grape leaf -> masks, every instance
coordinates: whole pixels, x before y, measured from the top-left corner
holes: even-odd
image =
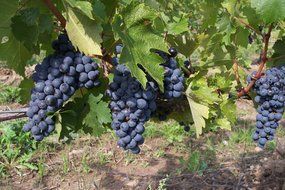
[[[70,7],[67,6],[67,21],[66,28],[68,35],[74,46],[78,47],[80,51],[84,52],[87,55],[102,55],[101,50],[100,43],[102,42],[101,35],[102,29],[101,25],[89,19],[76,10],[74,10]]]
[[[167,35],[166,41],[167,40],[171,45],[171,47],[173,47],[177,49],[179,53],[180,53],[186,56],[186,57],[190,57],[191,54],[197,49],[198,45],[198,43],[193,39],[191,39],[190,40],[189,35],[177,35],[179,36],[171,35]]]
[[[181,18],[179,21],[175,22],[171,22],[167,24],[167,30],[169,34],[177,35],[187,31],[189,30],[188,24],[189,26],[189,18],[183,17],[185,18]]]
[[[21,100],[21,104],[25,104],[26,103],[30,100],[31,90],[34,86],[34,83],[32,79],[30,78],[24,78],[21,82],[19,86],[20,88],[20,94]]]
[[[0,16],[1,20],[0,24],[0,28],[1,40],[3,36],[2,35],[1,30],[5,30],[8,29],[9,31],[9,27],[11,23],[11,19],[15,14],[18,8],[18,0],[13,0],[9,1],[0,1],[0,8],[1,6]]]
[[[22,20],[24,19],[22,15],[18,15],[12,18],[12,23],[11,25],[12,31],[17,40],[24,43],[26,46],[30,47],[37,42],[38,36],[38,29],[37,25],[29,25],[25,22]]]
[[[101,1],[105,6],[105,11],[108,18],[112,18],[114,15],[116,11],[116,9],[118,5],[119,0],[101,0]],[[96,5],[96,1],[99,1],[97,0],[93,0],[95,1],[95,5]],[[94,8],[93,9],[94,11]]]
[[[90,19],[94,20],[94,18],[92,14],[93,10],[92,5],[91,3],[87,1],[71,0],[64,0],[73,8],[75,8],[79,10],[86,16]]]
[[[229,120],[233,125],[235,123],[237,118],[236,117],[237,113],[235,112],[237,111],[236,108],[235,102],[231,100],[225,100],[227,101],[223,101],[220,105],[221,111],[222,111],[222,115],[226,117],[228,121]]]
[[[129,28],[139,22],[143,20],[152,20],[157,17],[157,13],[152,9],[144,4],[140,4],[136,5],[136,3],[133,3],[126,7],[122,13],[122,17],[124,18],[124,22],[127,28]]]
[[[231,124],[227,118],[219,118],[215,120],[217,121],[216,122],[221,129],[231,130]]]
[[[238,27],[235,34],[233,35],[234,37],[235,38],[231,41],[234,41],[235,44],[246,48],[248,45],[248,37],[250,34],[250,32],[246,29],[239,27]]]
[[[192,97],[196,98],[198,100],[208,104],[212,104],[215,102],[219,102],[220,100],[217,93],[216,93],[214,88],[208,86],[208,84],[207,79],[202,76],[204,75],[197,75],[192,81],[189,86],[189,89],[191,89]]]
[[[198,103],[193,100],[192,99],[190,96],[187,96],[187,99],[189,103],[191,111],[192,117],[193,118],[196,131],[196,136],[199,137],[202,133],[202,129],[205,128],[206,124],[205,119],[208,119],[209,112],[209,108],[206,106]],[[187,89],[186,94],[189,94],[189,89]]]
[[[87,100],[88,106],[89,104],[89,109],[87,114],[84,119],[83,122],[86,126],[83,130],[93,135],[95,135],[97,136],[101,134],[106,130],[103,126],[103,124],[106,124],[111,122],[111,116],[110,111],[108,108],[108,104],[102,100],[103,95],[101,94],[97,96],[95,96],[92,94],[90,94]]]
[[[106,9],[104,8],[106,8],[104,4],[99,0],[93,0],[92,7],[93,5],[93,13],[96,18],[102,22],[105,22],[107,19]]]
[[[136,19],[132,19],[128,21],[128,25],[133,27],[125,28],[122,24],[124,23],[122,19],[119,15],[115,15],[114,21],[112,25],[117,39],[120,38],[124,46],[120,59],[121,63],[124,63],[130,70],[133,76],[137,78],[145,88],[147,80],[145,74],[142,70],[138,68],[137,64],[141,64],[145,69],[150,76],[156,80],[159,85],[160,89],[163,90],[164,69],[158,64],[162,63],[162,59],[153,53],[149,52],[151,48],[167,51],[167,47],[162,36],[158,34],[151,28],[150,24],[141,23],[134,25],[137,21],[143,19],[137,15]]]
[[[52,15],[46,14],[41,14],[39,18],[38,29],[39,27],[39,33],[43,33],[46,32],[51,33],[53,28],[53,20],[51,16]]]
[[[19,16],[20,14],[21,16],[22,21],[26,23],[28,25],[33,26],[31,25],[36,25],[38,21],[39,15],[40,13],[38,8],[26,8],[28,9],[24,9],[19,12]]]
[[[284,37],[281,39],[277,40],[273,46],[273,48],[274,52],[272,56],[272,60],[267,63],[268,66],[271,66],[284,65],[285,57],[285,39]]]
[[[257,12],[266,23],[271,23],[280,21],[284,19],[285,17],[285,1],[283,0],[251,0],[251,7],[255,8]]]
[[[28,60],[32,57],[32,53],[28,51],[28,49],[11,34],[13,33],[11,33],[7,35],[7,41],[4,42],[0,44],[0,60],[5,62],[6,65],[10,68],[14,70],[14,71],[22,76],[24,76],[25,67]]]

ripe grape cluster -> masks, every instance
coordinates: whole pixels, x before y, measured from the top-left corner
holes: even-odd
[[[175,58],[177,54],[177,52],[174,48],[170,48],[169,51],[170,55],[168,57],[165,53],[161,52],[157,53],[166,61],[160,65],[163,65],[165,70],[164,77],[164,89],[165,87],[164,96],[167,99],[180,98],[184,89],[184,75],[180,68],[179,69],[178,64]]]
[[[264,75],[256,81],[254,86],[254,90],[257,94],[254,100],[258,105],[257,111],[258,113],[256,117],[256,130],[253,135],[253,140],[258,142],[259,147],[264,148],[267,141],[273,140],[278,126],[284,112],[285,98],[285,66],[281,67],[274,67],[266,71]],[[247,80],[250,82],[253,75],[257,74],[253,72],[252,76],[249,76]]]
[[[149,120],[150,116],[156,109],[156,88],[153,82],[149,82],[145,90],[144,90],[142,86],[137,79],[131,76],[131,73],[125,65],[120,64],[115,67],[113,82],[109,86],[107,93],[111,97],[110,107],[112,114],[112,122],[111,126],[115,131],[116,135],[120,138],[118,141],[118,146],[126,150],[130,150],[133,154],[138,154],[140,151],[139,145],[143,144],[144,140],[142,135],[145,129],[144,127],[144,123]]]
[[[29,118],[28,123],[24,125],[23,130],[27,132],[31,132],[35,140],[40,141],[51,133],[55,128],[55,120],[49,115],[60,109],[63,105],[75,92],[78,88],[82,87],[91,88],[99,85],[99,79],[98,81],[99,73],[97,63],[93,62],[90,57],[82,55],[80,52],[76,52],[69,39],[66,34],[62,34],[51,44],[55,52],[44,59],[41,64],[36,65],[35,72],[32,77],[35,83],[35,86],[32,90],[31,95],[31,99],[27,113],[26,113]]]

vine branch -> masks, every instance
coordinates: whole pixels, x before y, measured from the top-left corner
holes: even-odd
[[[27,117],[25,113],[21,113],[22,114],[5,115],[7,116],[0,117],[0,122],[11,120],[16,119]]]
[[[256,81],[257,80],[261,77],[262,73],[262,71],[265,65],[268,60],[267,56],[269,41],[271,34],[271,32],[273,28],[273,24],[272,23],[269,27],[268,31],[263,37],[264,47],[261,54],[261,59],[259,63],[259,67],[257,72],[255,76],[253,76],[251,81],[248,85],[248,86],[244,88],[238,93],[238,97],[240,97],[248,93],[252,87],[253,87]]]
[[[253,31],[257,34],[263,36],[263,34],[259,31],[257,30],[249,24],[242,20],[242,19],[235,17],[233,17],[247,28]]]
[[[27,108],[22,108],[19,110],[14,110],[4,111],[0,111],[0,122],[5,121],[21,118],[27,117],[26,114]]]
[[[65,28],[66,24],[66,20],[63,16],[55,6],[51,0],[43,0],[43,1],[45,4],[55,16],[60,23],[61,27]]]

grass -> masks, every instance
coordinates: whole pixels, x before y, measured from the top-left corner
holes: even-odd
[[[65,175],[69,172],[69,158],[67,154],[66,153],[62,155],[62,170]]]
[[[82,168],[84,173],[90,173],[91,171],[91,169],[88,163],[88,158],[89,160],[88,154],[86,154],[84,153],[82,157],[81,162]]]
[[[252,127],[248,128],[237,128],[233,130],[229,139],[229,145],[231,146],[235,146],[236,144],[245,143],[249,145],[250,145],[254,142],[252,140],[252,136],[253,128],[255,127]]]
[[[187,170],[191,172],[198,173],[200,175],[202,175],[203,171],[205,171],[208,167],[208,165],[204,159],[203,159],[201,154],[200,151],[194,150],[196,151],[191,152],[188,158],[186,159],[180,158],[180,162]]]
[[[171,121],[157,123],[152,121],[147,123],[146,128],[144,135],[146,138],[150,138],[161,137],[168,141],[169,143],[182,142],[183,142],[184,138],[191,135],[193,133],[184,131],[184,130],[183,126],[179,125],[180,124],[176,122],[171,120]]]
[[[16,87],[5,85],[1,83],[0,84],[0,104],[11,103],[19,103],[21,99],[20,98],[20,88],[18,87]]]
[[[33,170],[38,169],[36,165],[30,162],[34,153],[37,148],[37,145],[35,141],[31,141],[29,134],[22,132],[22,126],[25,122],[25,120],[15,120],[13,121],[0,123],[0,141],[1,145],[0,152],[0,169],[1,171],[0,176],[3,177],[10,173],[8,171],[13,171],[20,174],[21,169],[29,169]]]

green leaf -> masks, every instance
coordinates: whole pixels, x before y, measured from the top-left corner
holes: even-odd
[[[40,14],[39,9],[35,8],[29,8],[22,10],[19,12],[19,16],[20,14],[21,16],[22,21],[28,25],[33,26],[31,25],[36,25],[38,21],[39,15]]]
[[[101,22],[105,22],[107,20],[107,16],[105,6],[100,0],[93,0],[93,13],[97,19],[101,21]]]
[[[179,36],[173,35],[167,35],[167,39],[166,39],[171,45],[171,47],[173,47],[177,49],[179,53],[180,53],[186,56],[186,57],[190,57],[191,54],[198,48],[198,44],[194,39],[190,39],[189,36],[190,35],[177,35]]]
[[[246,48],[248,45],[248,37],[250,33],[248,30],[240,27],[238,27],[235,34],[233,35],[234,37],[233,41],[234,41],[236,45],[241,46]]]
[[[59,122],[57,122],[57,128],[61,128],[59,132],[60,136],[59,137],[59,139],[69,138],[67,139],[70,140],[72,139],[71,133],[78,132],[79,130],[84,128],[83,121],[83,119],[86,115],[88,111],[88,107],[86,103],[86,97],[81,97],[83,98],[74,98],[74,101],[71,101],[67,102],[57,116]]]
[[[285,19],[285,1],[283,0],[251,0],[251,7],[255,8],[257,12],[266,23],[270,23],[277,22]]]
[[[140,4],[136,6],[135,3],[131,3],[123,12],[122,15],[124,19],[124,23],[125,23],[127,28],[131,27],[131,26],[136,24],[141,21],[146,20],[152,20],[156,18],[157,16],[156,12],[152,9],[144,4]]]
[[[51,33],[53,28],[53,20],[50,14],[42,14],[41,16],[40,14],[38,26],[39,30],[39,33],[43,33],[46,32]]]
[[[5,0],[1,0],[0,3],[1,10],[0,13],[1,20],[0,21],[0,31],[4,28],[9,28],[9,27],[11,23],[11,19],[15,14],[18,8],[18,0],[8,0],[10,1]],[[1,36],[0,36],[1,38],[3,37]]]
[[[225,118],[218,118],[216,121],[216,122],[219,126],[221,129],[231,130],[231,123]]]
[[[125,64],[130,70],[133,76],[137,78],[141,84],[145,87],[147,82],[145,74],[142,70],[138,68],[137,64],[141,64],[145,68],[149,75],[155,79],[158,83],[161,90],[163,90],[164,69],[158,64],[162,64],[162,59],[153,53],[149,52],[152,48],[167,51],[167,47],[162,36],[158,34],[152,29],[150,25],[141,24],[127,29],[121,26],[122,22],[121,18],[117,15],[114,20],[113,25],[113,30],[117,36],[121,39],[124,46],[120,59],[120,62]]]
[[[167,26],[167,30],[169,34],[173,34],[176,35],[180,34],[189,30],[188,21],[189,23],[189,18],[185,18],[187,17],[183,18],[180,18],[182,19],[177,22],[168,23]]]
[[[90,19],[94,20],[92,13],[93,10],[92,5],[91,3],[87,1],[73,0],[64,0],[73,8],[75,8],[79,10],[86,16]]]
[[[223,101],[220,106],[222,113],[222,115],[226,117],[232,124],[236,123],[237,116],[236,118],[237,112],[236,105],[234,101],[230,100],[225,100],[227,101]]]
[[[101,1],[105,6],[105,10],[107,17],[112,18],[114,15],[116,11],[116,9],[119,3],[119,0],[101,0]]]
[[[71,7],[67,7],[67,21],[66,28],[68,35],[74,46],[78,47],[80,51],[84,52],[87,55],[102,55],[101,50],[100,43],[102,42],[101,35],[102,29],[101,25],[89,19],[88,18],[77,11],[72,9]]]
[[[189,96],[187,96],[187,99],[189,103],[192,115],[192,119],[193,118],[196,131],[196,136],[199,137],[202,133],[202,129],[205,128],[206,124],[205,119],[208,119],[209,112],[209,108],[207,106],[200,104],[196,102]],[[186,94],[190,94],[191,89],[189,87],[186,92]]]
[[[13,16],[12,21],[11,27],[14,35],[20,42],[25,42],[23,43],[29,47],[30,47],[37,42],[38,36],[38,29],[37,25],[29,25],[25,22],[23,21],[23,17],[22,15],[18,15],[14,17]]]
[[[102,100],[103,95],[101,94],[97,96],[95,96],[92,94],[90,94],[87,100],[87,102],[89,106],[89,110],[86,116],[83,121],[83,123],[88,127],[86,127],[83,129],[84,131],[97,136],[101,134],[106,130],[103,126],[103,124],[106,124],[111,122],[111,116],[110,109],[108,109],[108,104]]]
[[[6,42],[0,44],[0,60],[5,62],[5,63],[8,67],[12,69],[19,74],[23,76],[24,76],[25,67],[28,60],[32,57],[32,53],[28,51],[26,47],[13,36],[11,32],[7,37],[7,41],[4,41]]]
[[[272,61],[267,63],[267,65],[271,66],[284,65],[285,59],[285,39],[284,37],[281,39],[277,40],[273,46],[274,53],[273,53],[272,57]]]
[[[11,23],[11,19],[15,14],[18,8],[18,0],[4,1],[5,0],[1,1],[0,2],[0,7],[2,7],[1,11],[0,12],[0,40],[3,41],[3,38],[8,36],[10,33],[11,29],[10,27]]]
[[[34,86],[34,83],[32,79],[30,78],[24,78],[21,82],[19,86],[20,88],[20,92],[21,102],[22,104],[26,103],[30,100],[31,90]]]
[[[190,90],[191,88],[191,96],[202,102],[204,102],[208,104],[213,104],[220,101],[220,98],[218,97],[218,93],[216,93],[214,88],[208,86],[208,83],[206,77],[205,79],[203,75],[197,75],[194,80],[190,83],[189,88]]]

